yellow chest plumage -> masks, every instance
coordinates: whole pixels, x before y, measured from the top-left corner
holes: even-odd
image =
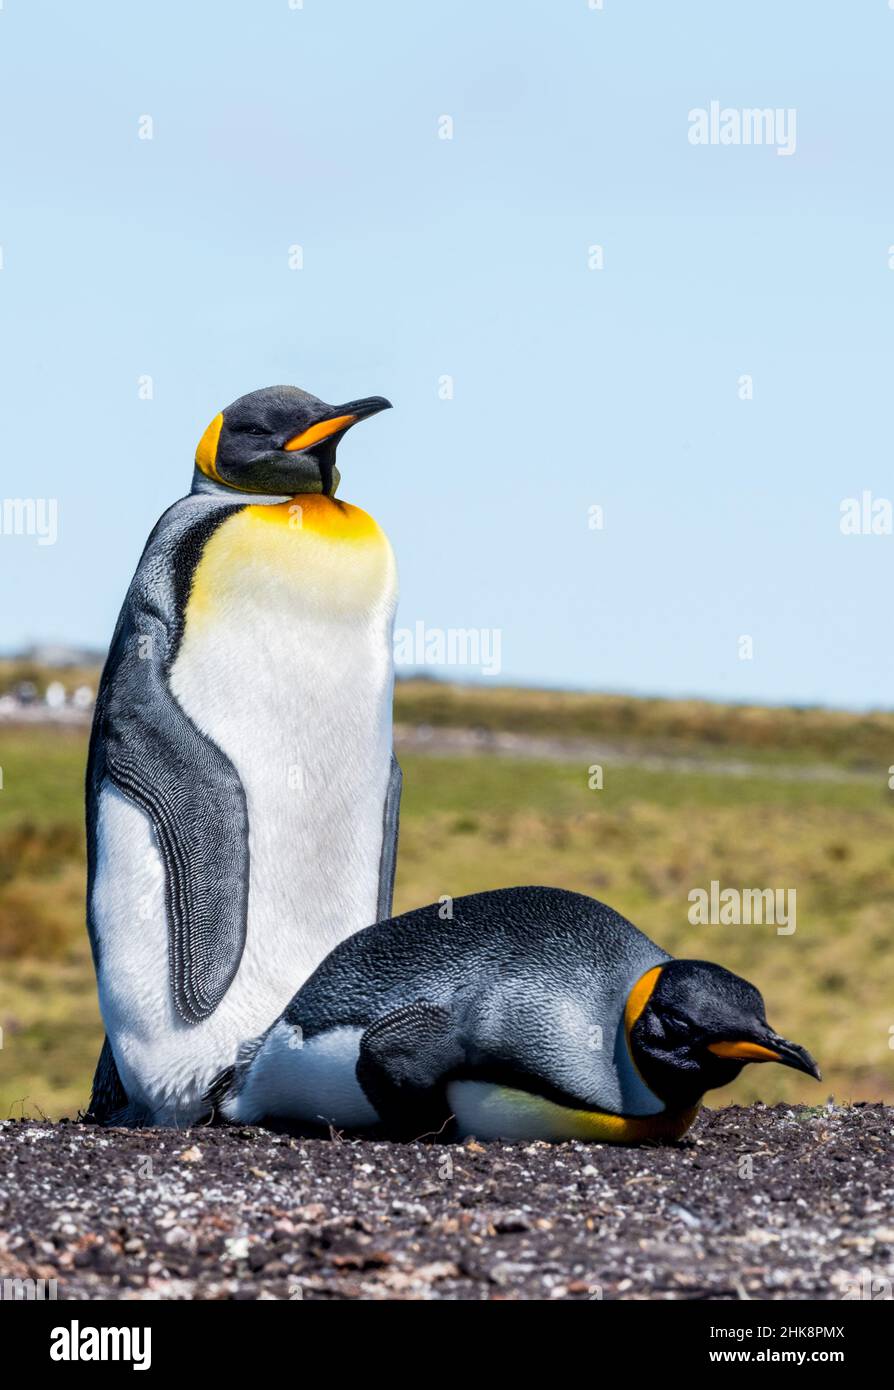
[[[631,1144],[653,1141],[680,1139],[695,1121],[699,1104],[685,1110],[633,1117],[567,1107],[528,1092],[494,1084],[475,1081],[453,1081],[448,1088],[448,1100],[462,1135],[474,1134],[479,1138],[500,1138],[510,1141],[541,1139],[550,1141],[578,1139],[586,1141]]]
[[[372,516],[350,504],[316,494],[302,494],[279,504],[241,506],[218,527],[207,543],[194,573],[186,614],[187,632],[219,619],[233,605],[245,600],[247,590],[257,590],[259,600],[277,608],[285,596],[283,590],[300,591],[300,605],[304,613],[318,611],[335,619],[340,615],[355,617],[376,606],[394,590],[394,560],[388,540]]]
[[[248,816],[249,874],[247,943],[237,977],[213,1019],[239,1014],[237,1038],[252,1037],[251,1027],[265,1027],[338,940],[376,919],[385,801],[391,773],[392,628],[397,582],[390,546],[377,524],[360,509],[322,497],[302,495],[283,503],[235,505],[208,539],[195,567],[181,641],[169,677],[171,691],[190,720],[229,758],[244,791]]]

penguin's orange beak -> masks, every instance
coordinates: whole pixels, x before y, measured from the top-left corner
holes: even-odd
[[[779,1053],[757,1044],[746,1041],[720,1042],[708,1044],[708,1050],[720,1057],[751,1062],[757,1062],[780,1061]]]
[[[357,417],[350,414],[346,414],[318,422],[301,433],[286,441],[282,448],[286,451],[294,451],[306,449],[340,431],[347,428],[354,423]]]
[[[803,1047],[772,1034],[768,1040],[772,1045],[767,1046],[746,1040],[720,1041],[708,1044],[708,1050],[720,1057],[745,1062],[777,1062],[808,1074],[817,1080],[821,1080],[821,1074],[815,1061]]]
[[[285,451],[296,451],[310,448],[326,439],[346,430],[355,423],[390,407],[391,403],[383,397],[369,397],[351,401],[334,408],[338,413],[317,422],[289,440],[282,446]]]

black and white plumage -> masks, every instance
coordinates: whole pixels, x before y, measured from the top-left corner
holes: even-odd
[[[710,1050],[720,1039],[754,1048],[790,1050],[774,1058],[809,1071],[814,1065],[805,1053],[769,1031],[759,993],[739,977],[706,962],[674,961],[626,919],[594,899],[556,889],[524,886],[456,898],[448,915],[443,904],[432,904],[362,931],[337,947],[303,986],[275,1024],[245,1049],[234,1072],[219,1079],[215,1096],[225,1119],[373,1132],[404,1138],[448,1131],[486,1138],[527,1139],[590,1138],[625,1142],[680,1136],[692,1122],[704,1089],[732,1080],[744,1063]],[[675,1005],[684,1012],[686,1033],[676,1038]]]
[[[87,776],[88,918],[107,1039],[97,1072],[90,1114],[100,1120],[184,1125],[201,1116],[208,1082],[234,1058],[239,1045],[274,1018],[300,983],[341,938],[390,911],[401,777],[391,749],[392,639],[397,575],[389,543],[371,516],[334,498],[336,444],[350,425],[389,404],[376,397],[334,408],[295,388],[278,386],[243,397],[213,420],[199,446],[193,492],[166,511],[149,538],[124,602],[98,693]]]

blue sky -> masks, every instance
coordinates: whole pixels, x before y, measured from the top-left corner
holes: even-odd
[[[599,689],[865,706],[892,704],[891,535],[841,535],[839,509],[845,497],[890,497],[894,202],[890,150],[894,13],[880,0],[854,5],[795,0],[732,4],[555,0],[378,0],[202,0],[125,5],[118,0],[5,0],[0,16],[2,495],[58,498],[59,542],[0,534],[4,649],[35,638],[105,644],[147,532],[163,508],[188,489],[195,443],[210,418],[238,394],[276,382],[294,382],[331,401],[385,393],[396,409],[356,429],[340,448],[341,496],[371,510],[392,537],[401,574],[400,625],[500,629],[503,679]],[[726,106],[796,109],[798,148],[692,146],[687,113],[716,99]],[[604,270],[588,269],[590,245],[604,246]],[[289,270],[289,246],[303,246],[304,270]],[[738,399],[738,377],[753,376],[753,400]],[[138,399],[140,375],[153,376],[154,399]],[[441,115],[453,117],[453,140],[437,138]],[[590,506],[604,508],[604,529],[588,528]],[[153,117],[153,140],[137,139],[142,115]],[[738,659],[741,635],[753,637],[753,660]],[[454,377],[453,400],[438,398],[443,375]]]

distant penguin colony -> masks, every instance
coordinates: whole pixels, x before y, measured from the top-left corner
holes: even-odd
[[[446,921],[437,904],[390,919],[402,775],[392,752],[393,626],[397,595],[395,564],[388,541],[372,517],[337,498],[336,447],[352,425],[389,407],[381,396],[331,406],[292,386],[277,386],[243,396],[211,420],[197,447],[192,491],[163,514],[149,538],[120,613],[97,698],[87,771],[88,922],[106,1033],[87,1118],[101,1124],[186,1126],[208,1120],[267,1124],[306,1133],[340,1131],[393,1138],[576,1139],[629,1143],[680,1139],[692,1124],[705,1092],[733,1081],[745,1063],[774,1061],[820,1078],[810,1054],[769,1029],[760,992],[743,979],[708,961],[673,959],[610,907],[555,888],[509,888],[456,899]]]
[[[512,1140],[584,1139],[620,1142],[681,1138],[692,1123],[706,1091],[732,1082],[746,1063],[775,1061],[818,1078],[816,1064],[803,1048],[779,1036],[767,1025],[762,997],[751,984],[714,963],[673,959],[611,908],[582,895],[551,888],[521,887],[456,898],[452,920],[444,920],[437,903],[367,928],[335,948],[264,1035],[246,1046],[233,1071],[219,1079],[215,1093],[225,1118],[248,1123],[294,1122],[302,1130],[327,1128],[407,1139],[430,1135]]]
[[[348,429],[390,405],[377,396],[333,407],[294,387],[280,385],[244,396],[213,419],[198,445],[192,493],[166,511],[149,537],[118,621],[97,699],[87,776],[88,916],[107,1040],[97,1072],[90,1112],[103,1121],[185,1126],[199,1117],[206,1087],[247,1037],[265,1027],[337,941],[391,911],[401,777],[391,748],[392,632],[397,590],[393,551],[374,519],[337,498],[336,448]]]

